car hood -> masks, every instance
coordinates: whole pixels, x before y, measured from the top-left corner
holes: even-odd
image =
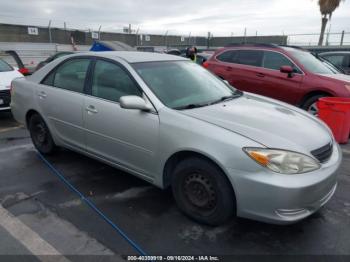
[[[269,148],[277,148],[291,150],[307,154],[311,151],[319,148],[331,142],[332,138],[328,129],[319,120],[305,112],[297,108],[275,100],[252,94],[246,94],[241,97],[230,101],[200,108],[182,111],[182,113],[195,118],[226,129],[251,139]]]
[[[332,79],[338,80],[344,82],[350,83],[350,75],[340,74],[320,74],[319,76]]]
[[[23,77],[23,75],[17,71],[15,69],[14,71],[2,72],[0,72],[0,88],[9,88],[11,84],[12,80],[18,77]]]

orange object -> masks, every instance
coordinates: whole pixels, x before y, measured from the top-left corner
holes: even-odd
[[[321,119],[329,126],[332,131],[336,141],[339,143],[348,143],[349,136],[350,132],[350,98],[338,97],[323,97],[317,102],[319,117]]]
[[[265,155],[261,153],[253,151],[249,153],[251,157],[261,164],[262,165],[267,166],[269,162],[269,158]]]

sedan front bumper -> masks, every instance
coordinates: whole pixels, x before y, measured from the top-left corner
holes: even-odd
[[[235,190],[237,203],[237,214],[238,216],[276,224],[289,224],[300,220],[312,214],[329,201],[335,192],[337,185],[336,175],[342,160],[342,154],[339,145],[333,144],[333,153],[330,159],[317,170],[312,172],[302,174],[290,175],[278,174],[263,168],[258,173],[252,173],[244,172],[233,169],[228,169],[230,179]]]
[[[3,89],[5,90],[0,90],[0,111],[10,110],[10,105],[11,99],[10,90],[8,89]]]

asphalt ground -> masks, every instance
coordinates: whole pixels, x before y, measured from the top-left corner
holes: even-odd
[[[54,155],[46,158],[71,184],[83,194],[133,241],[149,255],[237,255],[252,255],[258,258],[262,255],[290,255],[295,261],[293,256],[330,256],[332,260],[339,258],[349,261],[350,253],[350,145],[343,146],[344,160],[339,173],[338,188],[334,196],[326,206],[310,217],[296,224],[285,226],[272,225],[239,218],[232,219],[231,223],[215,228],[201,225],[187,218],[179,211],[169,190],[163,191],[133,176],[81,155],[67,150],[61,150]],[[0,113],[0,214],[2,208],[15,218],[38,239],[50,248],[43,250],[41,246],[32,246],[32,242],[23,242],[23,233],[15,234],[0,225],[0,255],[36,253],[40,261],[46,254],[61,254],[74,262],[84,257],[84,261],[96,261],[97,256],[101,261],[123,261],[126,255],[138,255],[137,251],[110,225],[54,174],[52,170],[40,159],[32,144],[27,131],[13,120],[10,113]]]

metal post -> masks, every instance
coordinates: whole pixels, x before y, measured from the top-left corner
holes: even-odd
[[[344,41],[344,39],[345,31],[343,30],[341,34],[341,39],[340,46],[342,46]]]
[[[208,32],[207,45],[208,50],[210,47],[210,40],[211,34],[212,33]]]
[[[167,42],[168,38],[167,37],[168,33],[168,29],[165,33],[164,38],[165,36],[164,42],[165,40],[165,46],[167,50],[168,48],[168,40]]]
[[[330,45],[329,44],[329,39],[331,28],[331,24],[330,22],[329,27],[326,40],[326,46]]]
[[[52,43],[51,27],[51,20],[49,20],[48,30],[49,32],[49,42]]]
[[[135,35],[136,39],[136,46],[138,46],[138,39],[139,41],[138,37],[139,27],[138,27]]]
[[[190,46],[191,33],[190,31],[188,38],[188,46]]]
[[[247,29],[246,27],[244,30],[244,43],[246,43]]]
[[[65,42],[67,39],[67,31],[66,22],[64,22],[64,26],[65,36],[65,40],[64,38]]]
[[[100,25],[98,31],[98,40],[102,39],[100,37],[101,26],[103,25]]]

